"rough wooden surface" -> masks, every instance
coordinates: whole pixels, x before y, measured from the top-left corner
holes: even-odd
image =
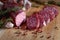
[[[56,17],[58,18],[56,18],[47,25],[48,26],[43,27],[43,31],[44,32],[35,34],[31,33],[34,31],[27,31],[29,30],[25,31],[27,30],[15,29],[5,29],[5,30],[4,34],[0,37],[0,40],[60,40],[60,14]],[[25,32],[26,32],[26,34],[22,34]],[[59,10],[60,10],[59,6],[58,9]],[[19,33],[16,33],[17,32]],[[1,34],[0,33],[0,35],[1,35]]]

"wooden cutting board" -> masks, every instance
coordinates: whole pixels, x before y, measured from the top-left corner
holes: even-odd
[[[47,25],[48,26],[43,27],[42,31],[43,29],[43,32],[35,34],[32,33],[33,31],[26,30],[28,31],[25,30],[17,29],[5,29],[5,30],[4,34],[0,37],[0,40],[60,40],[60,14],[56,17],[58,18],[56,18]],[[59,12],[60,11],[60,7],[58,7]],[[26,34],[22,34],[25,32],[26,32]],[[1,32],[0,36],[2,34]],[[18,32],[20,33],[15,33]],[[40,8],[41,8],[41,7],[40,6]],[[31,10],[31,9],[30,8],[30,10]],[[33,9],[32,8],[32,10],[33,10]],[[36,10],[36,9],[35,8],[35,10]]]

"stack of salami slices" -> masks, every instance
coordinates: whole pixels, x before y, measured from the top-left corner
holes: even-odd
[[[50,22],[57,16],[58,12],[56,7],[54,6],[47,6],[43,7],[43,9],[41,11],[33,13],[32,15],[27,18],[27,25],[28,29],[33,30],[31,29],[42,28],[44,26],[45,26]]]

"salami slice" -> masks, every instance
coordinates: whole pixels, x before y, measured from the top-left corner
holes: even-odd
[[[57,16],[58,12],[56,7],[54,6],[46,6],[42,9],[46,12],[44,13],[48,13],[50,17],[51,21],[52,20]]]
[[[50,21],[50,17],[48,13],[49,12],[47,12],[43,10],[41,10],[39,14],[40,18],[41,22],[42,21],[44,26],[46,26]]]
[[[39,27],[39,21],[37,13],[34,13],[34,14],[27,18],[27,25],[28,29],[32,30],[35,29],[37,28],[35,27]]]
[[[20,13],[16,16],[15,21],[17,26],[20,26],[24,19],[26,19],[26,15],[25,12],[22,12]]]
[[[43,11],[40,11],[38,14],[40,23],[40,27],[46,26],[46,24],[45,17]]]
[[[13,19],[15,26],[19,27],[21,24],[26,18],[26,13],[24,11],[20,10],[15,12],[10,13],[11,15],[12,20]]]

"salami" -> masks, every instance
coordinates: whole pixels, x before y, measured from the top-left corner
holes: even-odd
[[[28,29],[33,30],[31,29],[36,29],[34,28],[39,27],[39,21],[37,13],[34,13],[34,14],[27,18],[27,25]]]
[[[50,19],[49,15],[46,11],[42,10],[39,12],[39,15],[40,23],[41,25],[39,26],[46,26],[50,21]]]
[[[40,25],[40,27],[45,26],[46,26],[46,22],[44,18],[45,17],[42,11],[41,10],[38,14],[39,18],[40,23],[39,21]]]
[[[10,13],[11,15],[12,20],[13,19],[15,26],[19,27],[21,24],[26,18],[26,13],[24,11],[20,10],[19,11]]]
[[[54,6],[46,6],[42,9],[46,12],[45,13],[47,12],[49,14],[50,18],[50,20],[52,20],[57,16],[58,12],[56,7]]]
[[[19,13],[16,17],[15,21],[17,26],[20,26],[24,19],[25,21],[26,17],[26,13],[24,12],[20,12],[22,13]]]
[[[40,27],[44,25],[45,26],[57,16],[58,12],[56,7],[54,6],[46,6],[38,13],[40,21]]]
[[[57,8],[54,6],[45,6],[41,11],[33,13],[31,16],[27,18],[27,25],[28,29],[32,29],[41,28],[44,26],[45,26],[57,16],[58,14]]]

